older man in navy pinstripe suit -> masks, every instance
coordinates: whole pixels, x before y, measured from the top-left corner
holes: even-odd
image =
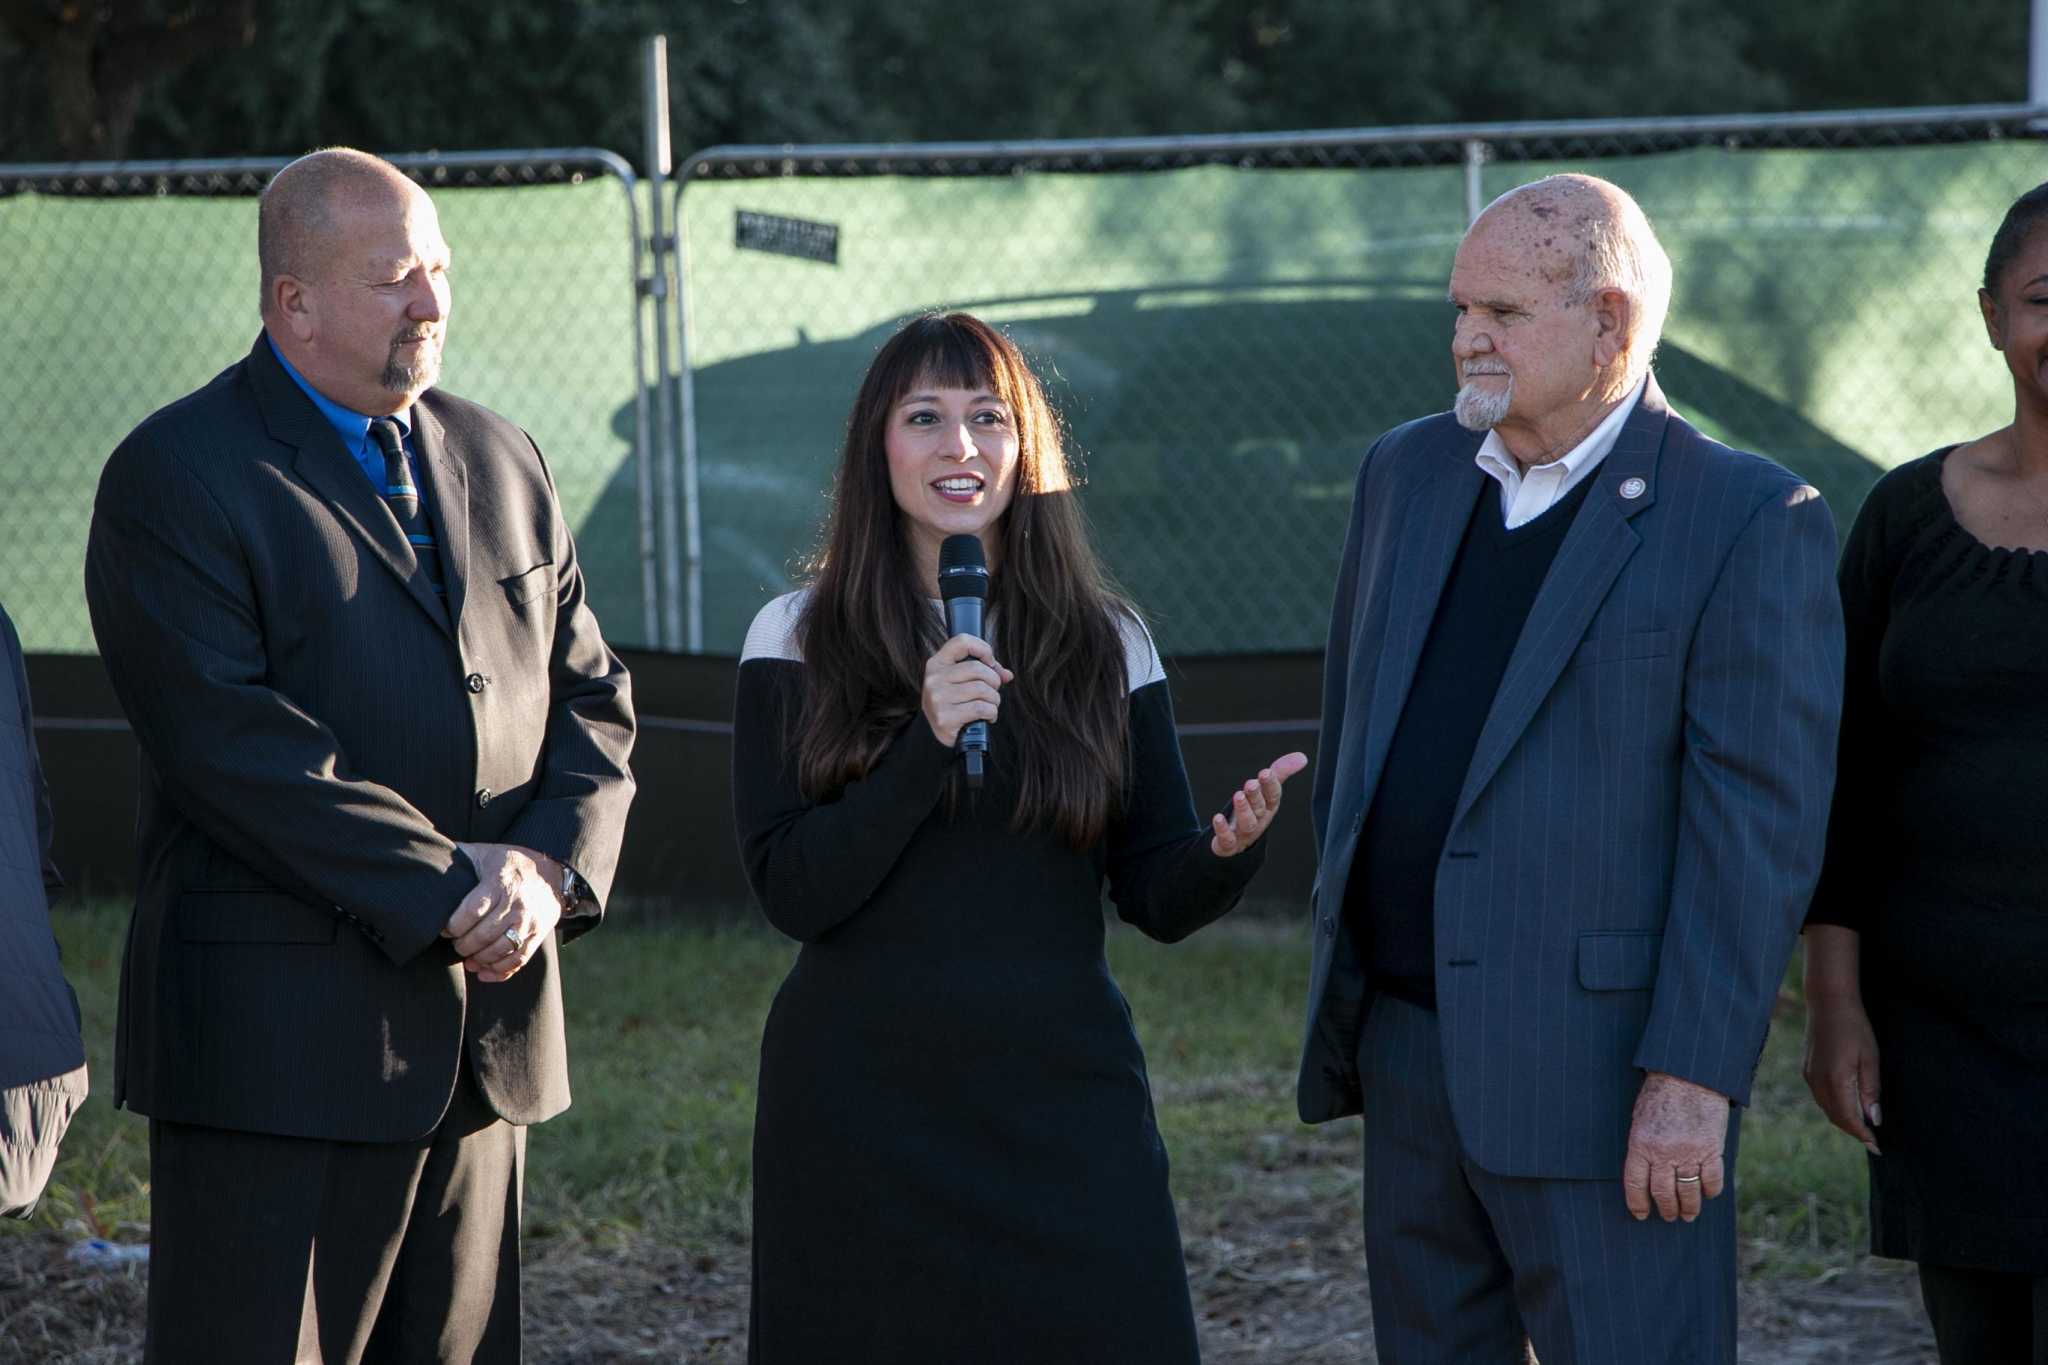
[[[1669,409],[1649,369],[1670,293],[1670,265],[1638,206],[1613,184],[1565,175],[1517,189],[1488,207],[1459,246],[1450,282],[1459,388],[1455,409],[1382,436],[1363,459],[1333,607],[1313,816],[1319,851],[1312,983],[1298,1107],[1307,1122],[1365,1113],[1365,1242],[1381,1358],[1390,1365],[1519,1360],[1526,1340],[1546,1365],[1734,1360],[1734,1142],[1779,981],[1816,875],[1832,781],[1842,653],[1832,518],[1814,490],[1774,463],[1711,442]]]

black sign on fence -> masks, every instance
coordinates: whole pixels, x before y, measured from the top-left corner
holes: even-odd
[[[743,210],[736,213],[735,247],[783,255],[837,265],[839,228],[833,225]]]

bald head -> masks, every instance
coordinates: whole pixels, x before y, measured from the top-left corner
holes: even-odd
[[[1565,301],[1575,306],[1590,303],[1601,291],[1616,290],[1630,301],[1631,327],[1624,359],[1630,385],[1648,369],[1668,311],[1672,280],[1671,264],[1643,212],[1630,195],[1610,182],[1581,173],[1550,176],[1510,190],[1491,203],[1473,224],[1467,240],[1486,232],[1565,292]]]
[[[268,319],[275,304],[275,280],[285,274],[308,280],[319,280],[346,234],[349,219],[362,214],[401,217],[418,201],[426,200],[425,192],[388,161],[356,149],[339,147],[313,152],[288,164],[271,179],[260,198],[258,233],[264,316]]]
[[[437,380],[449,306],[449,252],[431,199],[387,161],[350,149],[329,149],[300,158],[280,171],[265,189],[259,212],[259,252],[263,277],[262,316],[266,333],[280,355],[316,391],[351,411],[374,416],[402,411]]]

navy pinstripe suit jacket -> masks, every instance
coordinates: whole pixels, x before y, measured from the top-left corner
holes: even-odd
[[[545,1120],[570,1101],[556,942],[589,924],[570,920],[511,981],[484,985],[466,977],[439,930],[477,879],[455,841],[510,842],[548,853],[582,872],[601,901],[609,892],[633,785],[626,764],[634,733],[628,673],[598,635],[568,529],[538,450],[521,429],[479,406],[431,389],[413,407],[413,430],[436,515],[447,590],[446,611],[423,582],[404,532],[339,437],[259,337],[250,354],[199,391],[147,418],[112,454],[100,478],[85,567],[95,638],[144,756],[138,831],[141,880],[122,967],[115,1100],[152,1117],[224,1128],[335,1140],[397,1142],[431,1131],[450,1101],[465,1045],[484,1098],[514,1124]]]
[[[1669,410],[1653,378],[1602,466],[1541,588],[1485,721],[1438,866],[1434,911],[1439,1024],[1453,1112],[1468,1155],[1496,1174],[1609,1179],[1618,1173],[1643,1071],[1669,1071],[1745,1102],[1782,973],[1817,875],[1833,778],[1843,654],[1832,517],[1817,493],[1778,465],[1712,442]],[[1387,432],[1363,459],[1331,617],[1312,817],[1319,854],[1312,975],[1297,1104],[1311,1123],[1367,1109],[1354,1058],[1369,991],[1341,909],[1360,831],[1473,503],[1487,477],[1473,463],[1481,439],[1441,413]]]

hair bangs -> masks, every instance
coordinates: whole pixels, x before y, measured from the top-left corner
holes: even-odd
[[[904,350],[905,387],[894,397],[900,401],[905,394],[930,389],[953,389],[992,394],[1014,409],[1019,404],[1018,379],[993,337],[980,328],[967,326],[949,317],[926,320],[908,329],[917,333]]]

